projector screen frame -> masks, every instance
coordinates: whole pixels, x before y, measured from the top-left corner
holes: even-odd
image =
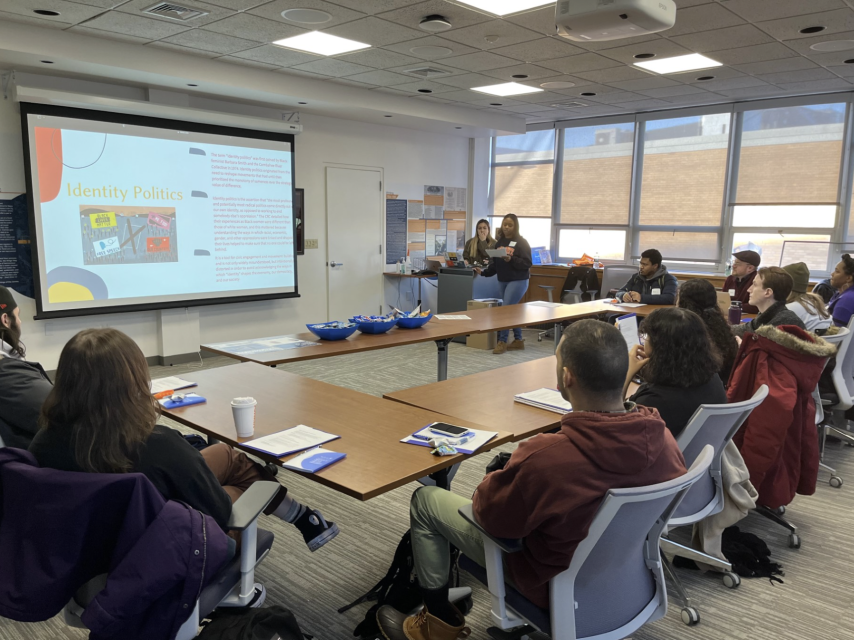
[[[20,101],[28,217],[31,241],[30,245],[36,307],[36,314],[33,319],[38,320],[111,314],[241,303],[301,297],[299,293],[298,267],[295,217],[292,215],[294,291],[277,293],[201,298],[189,298],[181,300],[50,311],[44,311],[43,304],[40,253],[42,240],[36,232],[35,207],[28,116],[33,115],[42,115],[71,118],[118,124],[124,124],[161,129],[176,129],[205,134],[224,135],[252,139],[289,143],[291,150],[291,203],[295,197],[295,173],[296,169],[295,136],[292,134],[153,117]]]

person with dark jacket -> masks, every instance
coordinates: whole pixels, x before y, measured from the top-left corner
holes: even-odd
[[[645,336],[644,344],[633,348],[630,357],[629,371],[625,383],[624,395],[633,377],[639,373],[644,382],[629,399],[637,404],[656,409],[675,438],[679,436],[701,404],[726,404],[726,392],[719,376],[720,358],[701,318],[692,311],[677,308],[657,309],[642,322],[641,329]]]
[[[628,366],[626,343],[618,329],[606,323],[588,319],[576,322],[565,329],[557,351],[557,386],[564,398],[572,403],[573,411],[562,416],[560,432],[538,435],[519,444],[503,469],[490,472],[478,487],[471,501],[439,487],[421,487],[413,493],[410,511],[411,537],[416,571],[426,610],[421,615],[408,617],[386,604],[377,612],[377,621],[387,640],[467,638],[464,616],[448,601],[448,573],[451,543],[483,567],[485,559],[481,533],[457,513],[460,507],[473,502],[473,512],[481,526],[493,536],[524,539],[522,551],[506,556],[509,579],[524,596],[540,608],[549,609],[549,580],[567,568],[579,543],[583,540],[608,489],[644,486],[667,481],[685,473],[685,461],[674,439],[655,410],[623,401],[622,390]]]
[[[786,307],[787,301],[794,285],[794,281],[789,273],[780,267],[773,266],[761,268],[757,273],[750,288],[750,303],[758,309],[759,315],[747,323],[732,326],[733,334],[739,338],[748,332],[755,333],[758,328],[764,326],[771,326],[792,325],[805,330],[804,322],[793,312]]]
[[[519,303],[527,291],[532,263],[532,253],[528,241],[520,235],[518,217],[511,213],[504,216],[501,229],[501,237],[496,241],[495,249],[505,249],[506,254],[503,258],[493,259],[486,269],[476,268],[476,272],[486,277],[497,275],[500,295],[505,306]],[[513,328],[514,342],[508,345],[509,330],[498,331],[497,343],[493,353],[502,355],[509,349],[525,349],[521,328]]]
[[[837,292],[836,288],[832,286],[830,278],[826,278],[817,283],[813,288],[812,293],[813,293],[821,297],[826,306]]]
[[[661,253],[655,249],[648,249],[642,253],[638,271],[615,295],[616,299],[623,302],[631,302],[655,305],[671,305],[675,303],[678,286],[677,278],[669,273],[662,263]]]
[[[732,301],[738,301],[742,303],[742,309],[744,313],[758,313],[758,309],[749,300],[750,295],[749,291],[761,262],[760,254],[751,250],[745,250],[733,254],[732,274],[727,277],[721,291],[729,294]]]
[[[231,513],[232,505],[256,480],[276,480],[271,472],[242,453],[223,443],[208,446],[200,453],[175,430],[156,424],[160,406],[150,393],[150,380],[146,360],[136,343],[123,333],[114,329],[88,329],[77,334],[66,344],[60,356],[55,385],[42,407],[41,428],[28,449],[42,466],[67,471],[98,473],[143,473],[167,500],[179,500],[212,517],[223,529]],[[327,523],[320,513],[299,503],[282,487],[265,511],[292,524],[299,530],[310,550],[315,551],[338,535],[338,526],[331,522]]]
[[[22,323],[20,316],[20,309],[11,293],[6,287],[0,286],[0,441],[7,446],[27,449],[38,429],[38,419],[44,401],[53,387],[41,364],[25,361],[26,349],[21,341]]]
[[[712,342],[715,346],[721,358],[721,366],[718,372],[721,381],[726,385],[737,353],[738,345],[728,322],[718,304],[716,290],[710,282],[701,278],[694,278],[684,283],[680,288],[677,300],[677,306],[694,312],[703,320]]]

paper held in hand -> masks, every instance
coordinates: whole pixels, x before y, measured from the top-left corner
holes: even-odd
[[[315,447],[341,437],[303,425],[297,426],[272,434],[244,442],[243,446],[249,447],[267,453],[276,457],[280,457]]]
[[[542,388],[534,391],[518,394],[514,397],[514,401],[524,404],[556,413],[563,414],[572,411],[572,407],[570,403],[564,399],[558,390],[547,388]]]
[[[616,325],[626,341],[628,348],[630,349],[634,346],[640,344],[639,339],[637,319],[637,315],[633,313],[617,318]]]

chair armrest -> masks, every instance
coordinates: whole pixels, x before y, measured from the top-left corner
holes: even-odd
[[[246,492],[233,504],[232,511],[226,526],[230,530],[242,531],[255,521],[261,513],[270,503],[282,486],[278,482],[259,481],[252,484]]]
[[[500,538],[491,535],[483,529],[476,520],[473,513],[473,507],[471,503],[458,508],[458,512],[463,518],[476,527],[481,534],[495,543],[500,549],[506,553],[515,553],[523,550],[523,540],[519,539]]]

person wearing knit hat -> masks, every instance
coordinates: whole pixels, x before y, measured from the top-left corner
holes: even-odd
[[[52,384],[41,365],[24,360],[26,349],[21,341],[22,325],[19,307],[11,292],[6,288],[0,285],[0,441],[7,446],[27,449],[39,427],[39,417],[44,400],[52,388]]]
[[[832,322],[823,300],[820,296],[807,292],[809,284],[810,272],[804,261],[784,266],[783,269],[791,275],[793,280],[793,288],[787,299],[787,308],[795,313],[804,323],[807,330],[813,332],[826,330]]]
[[[732,274],[728,276],[723,286],[722,291],[729,294],[732,301],[739,301],[742,305],[742,310],[746,313],[758,313],[758,309],[749,303],[750,293],[749,291],[761,262],[761,254],[751,250],[744,250],[733,253]]]

